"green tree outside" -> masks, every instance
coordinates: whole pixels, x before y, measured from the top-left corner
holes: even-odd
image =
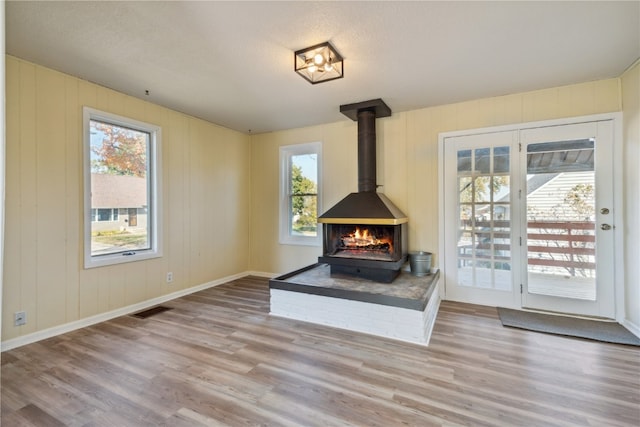
[[[291,172],[291,189],[292,229],[296,232],[306,234],[315,234],[317,231],[317,184],[307,177],[303,175],[302,168],[298,165],[292,165]]]

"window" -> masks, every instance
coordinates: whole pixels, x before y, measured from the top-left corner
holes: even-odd
[[[153,258],[161,256],[159,225],[160,202],[159,198],[160,128],[155,126],[85,107],[83,111],[84,131],[84,194],[85,198],[84,257],[84,268],[89,268]]]
[[[308,143],[295,145],[280,147],[280,167],[281,171],[280,194],[280,244],[320,245],[320,234],[317,218],[320,207],[320,191],[319,187],[321,166],[321,143]]]
[[[119,215],[119,209],[106,209],[103,208],[99,209],[91,209],[91,222],[102,221],[118,221]]]

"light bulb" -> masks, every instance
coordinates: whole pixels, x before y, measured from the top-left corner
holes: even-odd
[[[317,66],[315,65],[311,65],[308,67],[308,71],[311,73],[315,73],[317,70]]]
[[[328,72],[332,70],[333,68],[332,64],[328,62],[324,64],[324,70]]]
[[[318,53],[314,56],[314,60],[315,64],[320,65],[324,62],[324,56],[319,53]]]

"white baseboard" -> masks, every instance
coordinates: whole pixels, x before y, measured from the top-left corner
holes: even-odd
[[[247,275],[252,276],[254,276],[266,278],[270,278],[268,279],[274,278],[280,275],[281,274],[275,273],[264,272],[254,271],[251,271],[247,272]]]
[[[232,281],[250,275],[260,275],[260,273],[252,272],[244,272],[222,278],[189,288],[181,290],[138,303],[107,312],[74,321],[4,341],[0,345],[0,351],[5,351],[46,339],[105,321],[121,316],[131,314],[162,303],[187,295]],[[272,276],[262,276],[265,277],[274,277]]]
[[[628,330],[632,333],[639,338],[640,338],[640,326],[637,325],[625,319],[621,324]]]

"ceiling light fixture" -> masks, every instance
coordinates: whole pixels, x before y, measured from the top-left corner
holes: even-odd
[[[294,71],[300,75],[308,81],[313,84],[324,82],[344,77],[343,58],[329,42],[325,42],[303,49],[299,50],[294,53]]]

